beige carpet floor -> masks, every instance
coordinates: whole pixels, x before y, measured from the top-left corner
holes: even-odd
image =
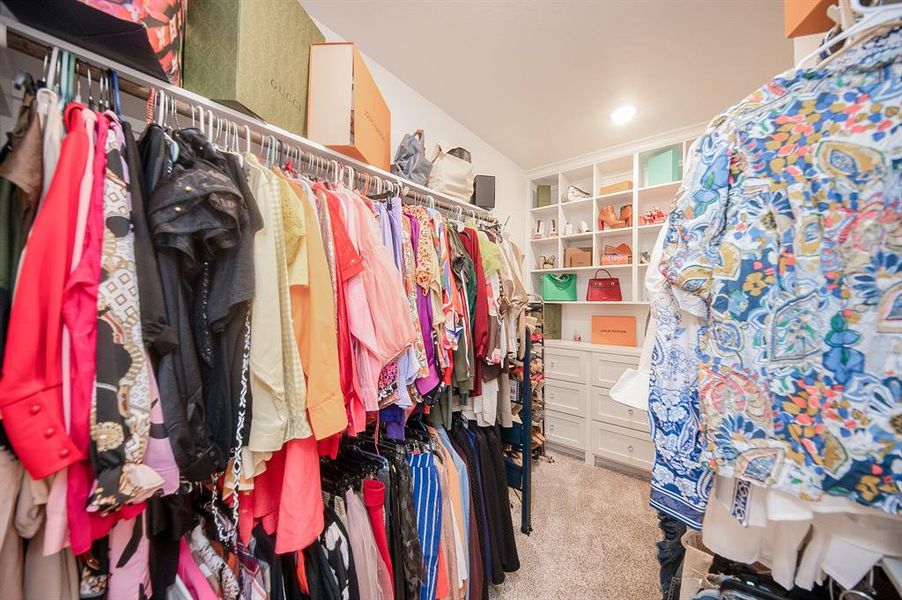
[[[520,532],[520,505],[517,495],[512,494],[514,525],[521,569],[508,576],[504,584],[494,587],[490,596],[503,600],[562,599],[653,600],[660,598],[655,544],[659,537],[655,512],[648,506],[649,486],[647,481],[603,468],[586,465],[583,461],[557,453],[552,453],[553,463],[540,458],[534,469],[533,532],[528,537]]]

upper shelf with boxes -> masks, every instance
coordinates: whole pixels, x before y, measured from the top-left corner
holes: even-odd
[[[611,341],[599,335],[592,323],[592,315],[621,319],[632,316],[640,326],[649,308],[644,289],[644,279],[653,246],[681,183],[684,157],[701,128],[684,131],[623,152],[600,153],[583,161],[570,161],[562,168],[543,168],[530,172],[531,249],[535,264],[532,273],[534,290],[542,294],[546,304],[574,307],[558,311],[562,338],[607,343]],[[643,333],[635,330],[633,336],[621,337],[641,346]]]

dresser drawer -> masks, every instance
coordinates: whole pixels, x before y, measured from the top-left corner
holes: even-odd
[[[599,353],[592,353],[592,384],[610,389],[618,380],[624,371],[628,368],[636,368],[638,365],[638,357],[630,355],[621,355],[597,352]]]
[[[566,381],[575,381],[584,382],[586,378],[587,361],[585,352],[559,349],[550,349],[546,348],[544,355],[545,375],[547,379],[560,379]]]
[[[544,386],[546,407],[548,410],[570,414],[583,418],[586,414],[588,392],[588,388],[585,384],[581,384],[561,381],[547,381]]]
[[[596,420],[649,433],[648,415],[646,411],[628,406],[611,399],[609,389],[600,387],[592,387],[592,402],[591,417]]]
[[[654,448],[649,436],[634,430],[603,423],[594,423],[592,427],[592,440],[591,449],[594,454],[622,464],[630,465],[646,471],[651,471],[654,458]]]
[[[561,445],[572,449],[585,450],[586,446],[585,441],[585,420],[567,414],[547,411],[545,415],[545,436],[547,441]]]

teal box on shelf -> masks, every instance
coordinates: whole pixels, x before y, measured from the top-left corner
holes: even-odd
[[[647,178],[646,185],[651,186],[669,183],[676,181],[680,179],[680,152],[676,149],[669,149],[656,154],[647,160]]]

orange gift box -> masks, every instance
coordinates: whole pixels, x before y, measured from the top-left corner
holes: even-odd
[[[603,344],[625,346],[636,346],[636,317],[632,316],[592,316],[591,332],[593,344]]]
[[[310,51],[307,121],[307,137],[343,154],[388,171],[391,159],[390,152],[391,121],[389,109],[358,49],[351,43],[324,43],[312,45]]]

